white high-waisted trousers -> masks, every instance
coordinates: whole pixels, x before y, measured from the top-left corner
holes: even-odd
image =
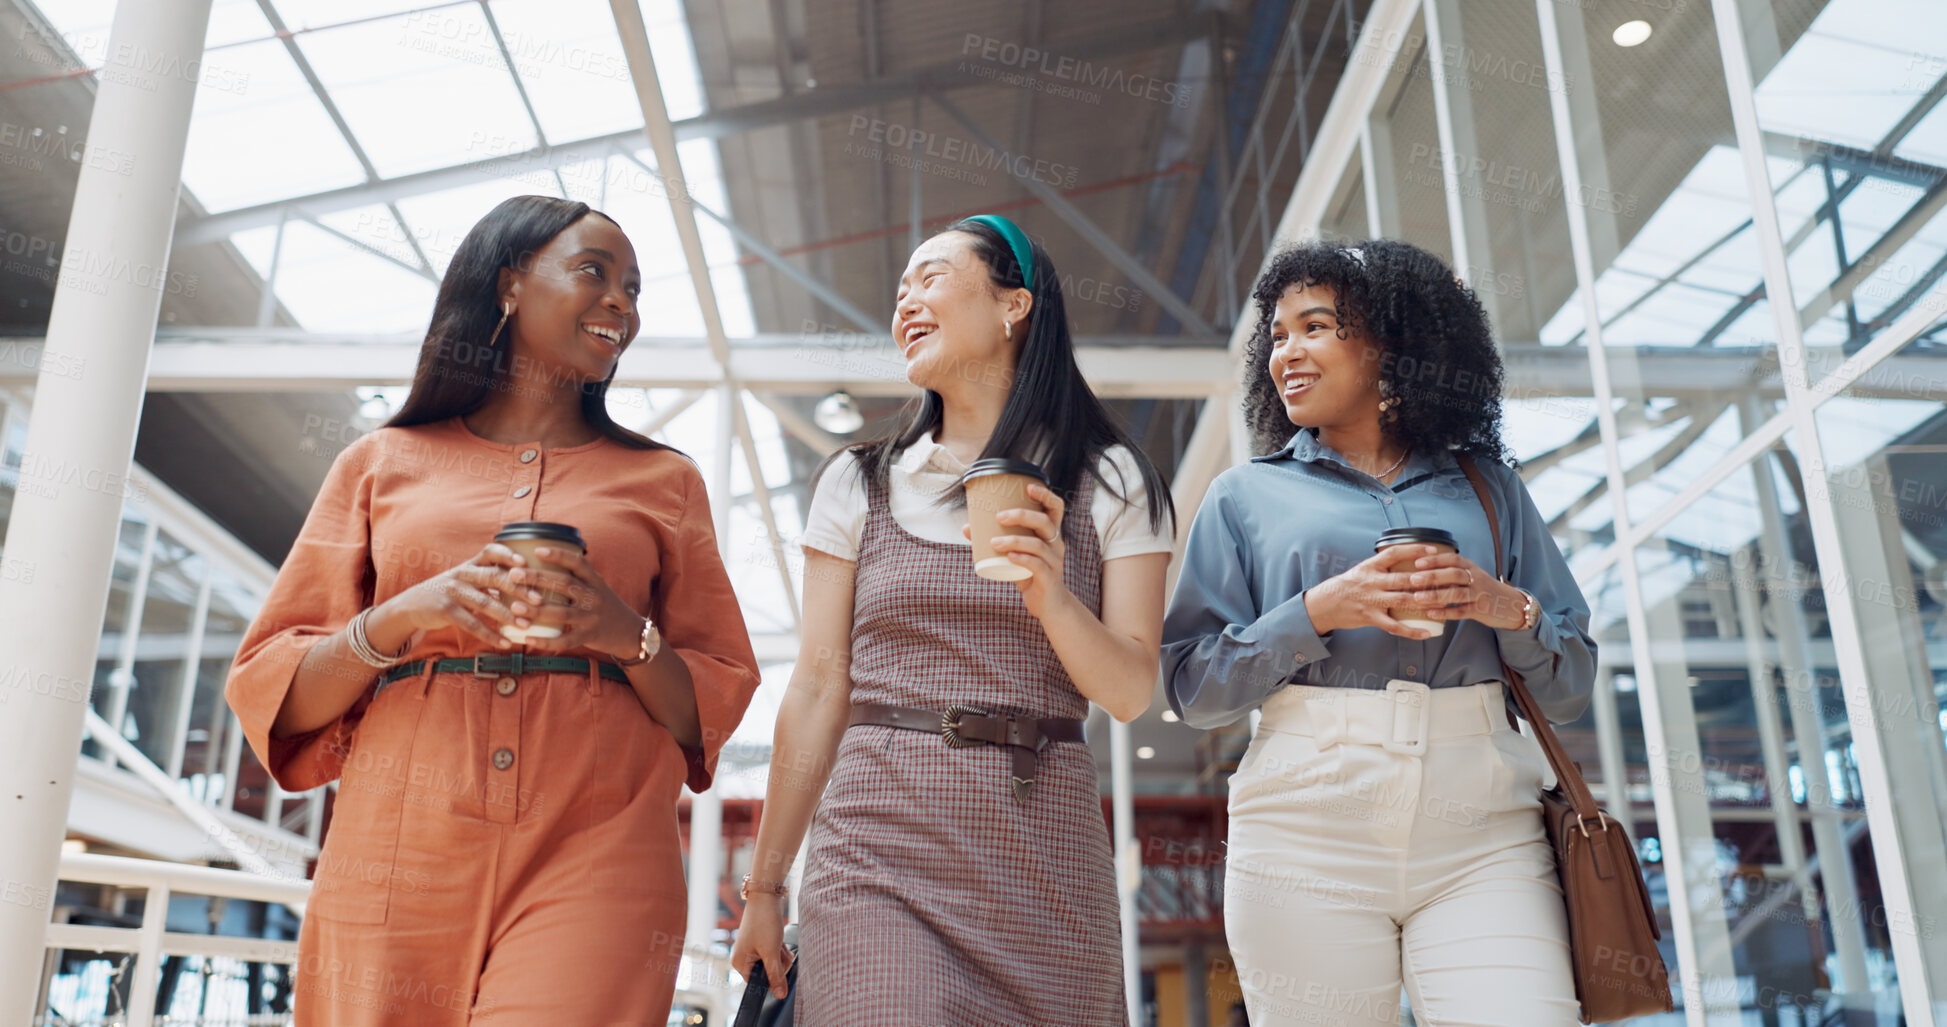
[[[1395,681],[1384,691],[1290,685],[1265,703],[1257,732],[1231,783],[1224,919],[1252,1025],[1361,1026],[1399,1024],[1399,991],[1404,981],[1416,1024],[1443,1027],[1565,1027],[1578,1023],[1562,895],[1538,810],[1547,760],[1536,742],[1509,727],[1500,683],[1431,690],[1418,683]]]

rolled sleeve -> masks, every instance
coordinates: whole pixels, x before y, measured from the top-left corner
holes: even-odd
[[[1558,723],[1573,722],[1586,710],[1593,692],[1597,647],[1590,631],[1590,609],[1547,525],[1518,477],[1509,469],[1503,475],[1505,507],[1514,510],[1509,581],[1534,596],[1541,611],[1534,629],[1495,629],[1501,659],[1522,678],[1549,720]]]
[[[735,731],[757,687],[760,677],[750,638],[718,548],[707,496],[699,474],[687,474],[685,510],[676,543],[664,556],[655,592],[653,616],[665,641],[683,661],[691,676],[701,731],[701,746],[684,748],[689,788],[698,794],[710,787],[721,748]]]
[[[338,778],[352,734],[370,699],[363,696],[335,720],[313,731],[288,737],[275,737],[271,730],[307,654],[321,639],[342,630],[369,601],[371,585],[369,526],[373,448],[367,435],[338,455],[258,614],[244,636],[226,682],[225,695],[254,754],[283,789],[299,793]]]
[[[1187,541],[1183,567],[1164,622],[1163,662],[1166,691],[1173,709],[1187,725],[1204,728],[1229,724],[1290,680],[1302,665],[1328,656],[1327,646],[1314,629],[1299,593],[1262,612],[1253,588],[1250,549],[1236,502],[1221,477],[1211,488],[1192,525]]]

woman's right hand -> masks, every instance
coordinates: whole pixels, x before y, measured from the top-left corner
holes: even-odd
[[[490,543],[471,559],[408,588],[382,604],[388,620],[395,616],[413,632],[455,628],[492,648],[511,648],[513,644],[499,633],[502,626],[515,624],[516,616],[508,604],[522,600],[538,604],[542,593],[530,586],[512,581],[508,576],[509,571],[524,564],[524,559],[503,545]]]
[[[1304,591],[1304,606],[1316,633],[1321,636],[1342,628],[1375,627],[1404,638],[1422,640],[1434,637],[1434,632],[1406,625],[1391,616],[1388,609],[1414,606],[1411,573],[1390,570],[1401,562],[1440,552],[1439,548],[1430,545],[1417,547],[1395,546],[1375,554],[1344,572]]]
[[[794,959],[783,943],[783,928],[787,913],[787,897],[759,893],[748,902],[736,934],[730,958],[733,969],[747,981],[751,978],[755,962],[763,961],[771,993],[778,999],[784,998],[788,992],[787,974]]]

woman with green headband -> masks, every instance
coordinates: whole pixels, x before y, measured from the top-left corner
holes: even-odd
[[[802,992],[795,1005],[797,1027],[1007,1024],[1120,1025],[1127,1022],[1114,874],[1093,759],[1080,730],[1091,703],[1128,722],[1148,708],[1158,665],[1165,575],[1174,536],[1167,485],[1092,394],[1077,366],[1058,279],[1049,257],[1008,219],[984,214],[954,224],[916,248],[900,281],[891,326],[910,382],[922,389],[896,433],[840,452],[820,477],[806,520],[802,650],[777,721],[772,771],[732,962],[746,976],[759,959],[778,993],[792,957],[782,946],[789,869],[809,829],[812,841],[802,880]],[[994,545],[1019,581],[976,576],[961,479],[978,460],[1028,461],[1046,478],[1025,491],[1037,510],[1002,510]]]

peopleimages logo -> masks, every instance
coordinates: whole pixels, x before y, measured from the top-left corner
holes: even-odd
[[[1162,80],[1141,73],[1129,74],[1119,68],[1095,65],[1091,62],[969,32],[964,38],[962,57],[976,56],[980,60],[1025,72],[1029,72],[1187,109],[1192,99],[1192,88],[1182,83]]]
[[[851,117],[849,136],[862,137],[871,145],[848,144],[849,152],[872,159],[880,157],[880,147],[893,151],[905,150],[915,155],[961,164],[976,170],[997,170],[1021,179],[1030,179],[1063,188],[1074,188],[1078,174],[1076,167],[1018,154],[948,135],[916,129],[859,114]]]

